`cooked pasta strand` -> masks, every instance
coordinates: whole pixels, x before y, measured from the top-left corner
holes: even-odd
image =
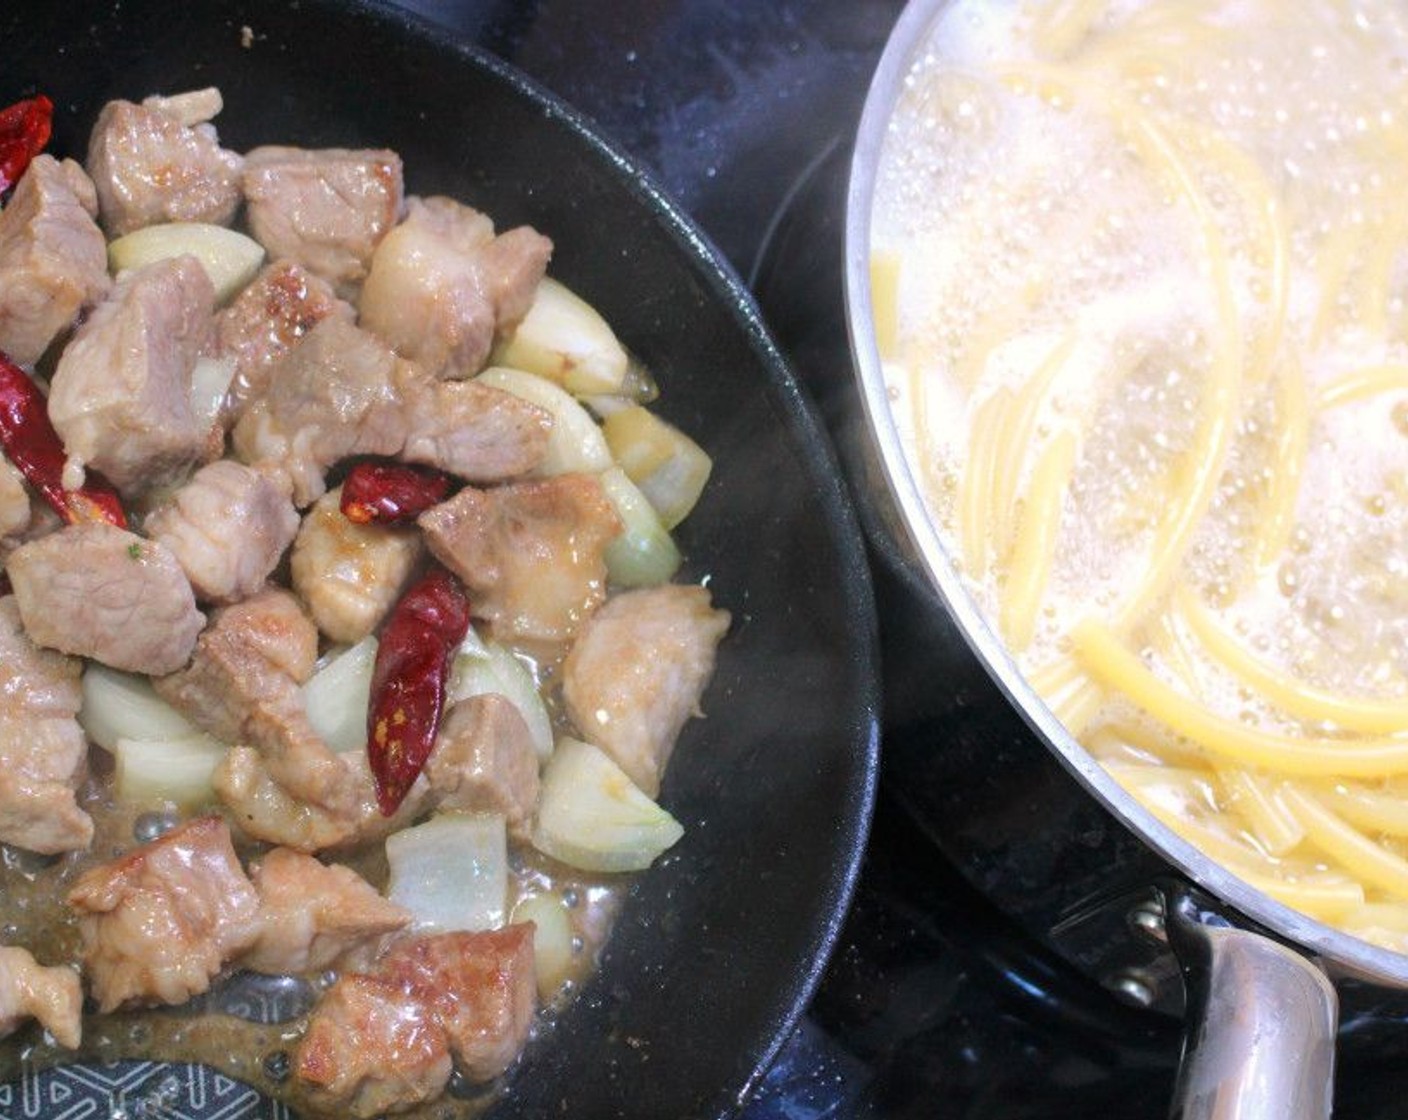
[[[1009,647],[1016,652],[1025,649],[1032,639],[1041,595],[1047,583],[1060,525],[1062,508],[1076,462],[1078,443],[1074,433],[1068,429],[1057,434],[1038,460],[1024,505],[1008,570],[1000,612],[1000,627]]]
[[[1175,595],[1175,609],[1212,657],[1286,713],[1307,722],[1333,724],[1346,730],[1372,735],[1388,735],[1408,729],[1408,700],[1385,701],[1345,697],[1324,691],[1307,682],[1297,680],[1260,660],[1244,648],[1221,626],[1193,592],[1183,587]]]
[[[1300,788],[1287,788],[1284,795],[1288,806],[1300,822],[1312,842],[1365,882],[1399,897],[1408,896],[1408,862],[1376,844],[1324,806],[1315,796]]]
[[[1087,618],[1071,632],[1076,657],[1091,677],[1111,691],[1122,694],[1149,715],[1217,755],[1251,767],[1297,775],[1366,777],[1408,772],[1408,739],[1340,740],[1316,737],[1296,738],[1263,731],[1213,713],[1160,681],[1136,656],[1123,647],[1108,626]]]

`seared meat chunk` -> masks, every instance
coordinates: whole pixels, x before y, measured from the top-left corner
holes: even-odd
[[[83,873],[67,898],[79,913],[84,945],[83,963],[101,1011],[107,1012],[126,1004],[178,1004],[206,990],[223,965],[251,945],[258,932],[258,899],[234,852],[228,827],[219,817],[204,817],[182,824],[160,838]]]
[[[298,531],[298,517],[287,492],[285,478],[275,479],[232,460],[219,460],[200,469],[170,500],[147,518],[145,528],[151,537],[165,545],[179,561],[198,597],[213,602],[231,602],[249,597],[263,585]]]
[[[182,666],[189,657],[205,618],[197,611],[191,585],[167,547],[106,523],[82,523],[69,526],[15,549],[6,564],[27,634],[39,645],[98,660],[115,668],[147,674],[164,674]]]
[[[65,1048],[75,1049],[81,1039],[82,989],[79,973],[66,966],[42,967],[26,949],[0,945],[0,1039],[11,1034],[27,1019],[34,1018]]]
[[[377,973],[420,995],[430,1016],[448,1033],[452,1051],[461,1070],[473,1081],[486,1081],[506,1071],[525,1044],[536,1004],[536,989],[532,923],[520,923],[497,930],[473,933],[457,932],[406,938],[397,941],[377,964]]]
[[[323,475],[329,467],[347,456],[362,454],[394,455],[405,443],[406,423],[393,376],[399,361],[377,338],[334,316],[318,323],[270,372],[268,391],[250,404],[234,429],[233,444],[237,457],[249,464],[271,461],[281,466],[292,479],[294,501],[301,509],[324,493]]]
[[[316,1115],[354,1117],[363,1120],[403,1111],[442,1094],[452,1071],[448,1037],[438,1024],[424,1022],[419,995],[368,974],[354,973],[343,975],[314,1008],[308,1027],[294,1054],[293,1074]]]
[[[407,432],[401,457],[409,462],[435,467],[474,483],[491,483],[526,474],[540,463],[545,455],[552,426],[551,416],[538,406],[497,388],[474,381],[439,381],[428,378],[416,366],[403,367],[399,382],[405,409]]]
[[[496,635],[553,641],[568,640],[604,599],[606,583],[605,548],[621,531],[621,522],[595,477],[566,474],[484,490],[468,488],[418,518],[431,552],[468,586],[475,614],[489,620]]]
[[[79,661],[36,646],[23,631],[15,597],[0,598],[0,842],[48,854],[86,848],[92,840],[93,823],[75,800],[75,789],[86,754],[86,740],[75,718],[82,701],[79,681],[81,669]]]
[[[317,651],[317,631],[291,593],[270,587],[251,598],[216,611],[197,642],[189,667],[153,682],[159,694],[200,727],[224,742],[245,744],[258,748],[275,780],[292,793],[319,806],[341,810],[350,804],[339,760],[310,725],[299,684],[311,674]]]
[[[10,460],[0,454],[0,537],[11,537],[22,532],[30,526],[32,514],[29,494],[23,476]]]
[[[351,306],[337,298],[327,283],[292,261],[282,260],[268,265],[216,318],[217,351],[221,357],[234,361],[234,373],[226,398],[226,412],[231,419],[237,419],[249,401],[265,393],[272,366],[320,321],[332,315],[351,322],[355,313]]]
[[[425,773],[440,809],[495,812],[504,815],[511,834],[526,839],[539,792],[538,762],[528,727],[518,709],[502,695],[484,694],[458,702],[446,713]]]
[[[273,258],[288,257],[327,280],[342,294],[353,292],[366,276],[374,250],[399,217],[403,198],[401,158],[389,150],[304,149],[270,146],[253,149],[246,157],[243,180],[250,230]]]
[[[109,290],[106,243],[95,222],[96,200],[93,185],[77,164],[40,154],[32,162],[0,216],[0,348],[15,362],[30,365],[37,361],[57,335],[73,323],[81,309],[97,303]]]
[[[212,777],[213,789],[242,831],[250,837],[303,852],[313,852],[362,844],[380,839],[401,828],[408,827],[425,806],[428,787],[424,778],[418,780],[398,811],[390,819],[382,816],[377,804],[374,784],[364,750],[335,755],[339,768],[336,806],[314,803],[293,794],[274,777],[265,758],[252,748],[236,747],[228,751]]]
[[[339,865],[328,866],[310,856],[284,848],[275,848],[251,869],[250,876],[259,897],[258,940],[239,962],[245,968],[273,974],[305,972],[327,968],[349,950],[404,928],[413,919],[410,912],[386,899],[350,868]]]
[[[536,1000],[531,924],[520,924],[491,932],[439,934],[401,939],[367,973],[345,974],[315,1008],[306,1034],[294,1054],[293,1074],[316,1108],[329,1113],[365,1117],[404,1110],[440,1092],[449,1076],[451,1050],[467,1077],[486,1081],[504,1072],[521,1051],[530,1028]]]
[[[193,128],[183,122],[181,111],[169,112],[170,100],[140,105],[118,99],[105,105],[90,135],[86,167],[96,186],[102,223],[111,238],[154,224],[175,221],[229,224],[239,204],[241,156],[221,148],[212,126],[201,124]]]
[[[395,604],[425,550],[415,527],[354,523],[340,511],[341,487],[321,497],[305,516],[296,536],[291,561],[292,583],[321,632],[334,641],[354,643],[372,632]]]
[[[159,261],[124,274],[110,295],[78,330],[57,364],[47,409],[72,463],[101,470],[123,493],[141,492],[178,474],[199,460],[208,431],[192,410],[192,369],[211,339],[214,290],[206,272],[194,257],[183,256]]]
[[[642,790],[652,797],[658,796],[660,780],[685,720],[699,712],[699,700],[713,673],[716,647],[730,625],[729,613],[712,608],[708,589],[698,586],[667,585],[627,592],[610,599],[586,624],[569,653],[563,668],[563,694],[568,714],[583,737],[607,752]]]
[[[359,302],[360,323],[386,340],[401,356],[414,360],[432,375],[448,378],[470,377],[484,365],[497,334],[510,330],[525,315],[551,255],[552,242],[526,226],[497,237],[487,216],[449,198],[410,199],[406,219],[388,234],[377,248]]]

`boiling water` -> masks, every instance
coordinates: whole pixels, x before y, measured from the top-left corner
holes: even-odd
[[[877,330],[897,421],[934,517],[977,598],[1031,680],[1076,734],[1153,810],[1268,893],[1398,949],[1408,941],[1408,497],[1408,6],[1389,0],[1350,5],[1331,1],[958,3],[947,7],[916,58],[886,138],[873,213],[872,272]],[[1210,718],[1171,724],[1088,634],[1091,621],[1142,675]],[[1341,760],[1340,743],[1385,756],[1382,772]],[[1263,736],[1245,749],[1227,723]]]

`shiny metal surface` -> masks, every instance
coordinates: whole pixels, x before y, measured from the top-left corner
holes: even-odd
[[[1184,965],[1191,1012],[1198,1026],[1188,1034],[1171,1116],[1179,1120],[1327,1120],[1331,1113],[1338,1003],[1335,989],[1320,968],[1306,956],[1255,932],[1205,922],[1187,905],[1174,906],[1170,929]]]

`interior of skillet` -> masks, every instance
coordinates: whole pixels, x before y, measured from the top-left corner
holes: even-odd
[[[0,31],[9,49],[3,100],[46,91],[56,104],[53,152],[80,155],[97,109],[107,100],[216,84],[226,100],[217,124],[223,146],[242,151],[261,143],[392,147],[405,161],[408,194],[449,194],[488,212],[504,227],[529,221],[556,242],[551,273],[588,298],[663,384],[661,413],[694,436],[715,460],[713,480],[680,536],[686,579],[708,578],[716,601],[735,616],[704,709],[682,738],[661,798],[687,830],[680,847],[636,882],[596,976],[553,1028],[540,1033],[514,1071],[504,1113],[541,1114],[562,1108],[587,1116],[715,1116],[729,1112],[778,1048],[814,985],[856,873],[873,794],[876,696],[872,606],[861,548],[828,448],[737,283],[721,271],[683,220],[577,119],[500,67],[393,13],[352,4],[223,4],[130,0],[0,12]]]

